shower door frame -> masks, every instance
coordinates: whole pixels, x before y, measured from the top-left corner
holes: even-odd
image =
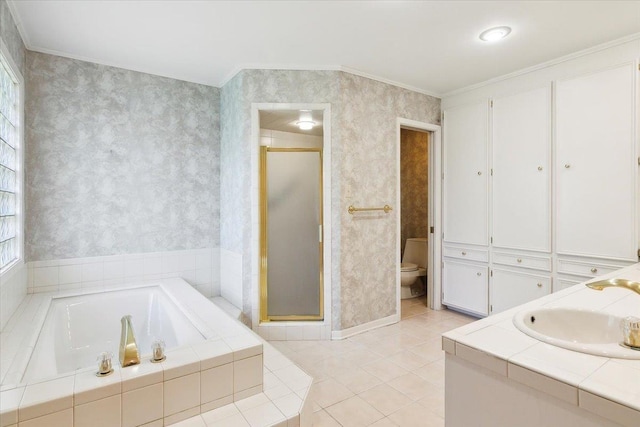
[[[323,148],[280,148],[265,146],[260,146],[260,153],[260,242],[260,285],[260,322],[285,321],[324,321],[324,237],[324,213],[323,174]],[[319,315],[279,315],[269,316],[268,311],[268,261],[267,257],[268,247],[268,211],[267,152],[317,152],[319,156],[319,268]]]

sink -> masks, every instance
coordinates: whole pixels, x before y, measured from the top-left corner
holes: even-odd
[[[537,308],[517,313],[513,319],[514,325],[522,332],[545,343],[575,351],[605,357],[631,359],[640,359],[640,351],[624,347],[619,344],[624,340],[620,324],[623,318],[595,311],[570,308]]]

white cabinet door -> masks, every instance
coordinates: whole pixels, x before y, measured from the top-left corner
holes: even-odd
[[[488,267],[484,266],[449,260],[444,260],[443,283],[443,304],[455,308],[461,309],[468,312],[484,316],[488,314]]]
[[[444,240],[448,242],[483,245],[488,245],[488,143],[488,102],[481,102],[444,111],[444,195]]]
[[[636,70],[634,64],[630,63],[576,78],[557,81],[556,102],[556,130],[557,150],[556,154],[557,232],[557,253],[566,254],[636,260],[637,230],[635,181],[637,164],[634,136],[635,104],[636,93],[634,82]]]
[[[551,249],[551,209],[550,205],[551,175],[551,99],[550,86],[506,97],[494,99],[492,110],[492,153],[493,161],[492,202],[493,206],[492,225],[493,245],[497,247],[540,251],[549,253]]]
[[[491,314],[495,314],[546,295],[551,292],[551,278],[548,276],[535,275],[530,273],[510,271],[498,269],[493,269],[490,288],[491,288]]]

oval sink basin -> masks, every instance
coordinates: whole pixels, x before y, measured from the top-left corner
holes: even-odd
[[[546,343],[571,350],[611,358],[640,359],[640,351],[629,349],[619,345],[624,340],[620,324],[623,318],[595,311],[566,308],[538,308],[517,313],[513,319],[513,323],[520,331],[534,338]]]

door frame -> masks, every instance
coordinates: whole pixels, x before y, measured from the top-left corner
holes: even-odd
[[[396,222],[397,226],[396,253],[396,311],[400,316],[401,308],[401,216],[401,187],[400,160],[401,128],[429,133],[428,151],[429,173],[428,195],[429,203],[429,227],[434,227],[434,233],[429,233],[428,240],[427,295],[429,307],[434,310],[442,310],[442,271],[441,267],[442,253],[442,135],[441,126],[429,123],[398,117],[396,121],[397,136],[396,151],[396,207]]]
[[[305,334],[314,339],[327,339],[331,334],[332,310],[332,245],[332,209],[331,197],[332,193],[331,142],[331,130],[332,112],[330,103],[251,103],[251,110],[251,200],[251,241],[250,245],[251,269],[251,316],[253,328],[264,337],[263,327],[276,326],[286,329],[285,337],[290,333],[292,337],[301,337]],[[260,323],[260,219],[259,198],[260,192],[259,163],[261,140],[259,110],[323,110],[323,222],[323,262],[324,312],[322,321],[268,322]],[[316,331],[317,326],[322,327]]]

